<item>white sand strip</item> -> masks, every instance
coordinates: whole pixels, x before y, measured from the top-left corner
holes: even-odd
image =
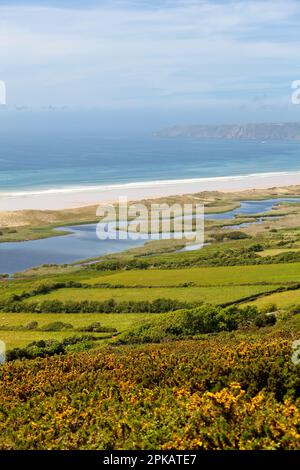
[[[126,197],[130,200],[139,200],[146,198],[197,193],[204,191],[218,191],[229,192],[240,191],[248,189],[263,189],[300,184],[300,171],[293,172],[261,173],[247,175],[220,177],[157,181],[122,184],[95,186],[71,187],[67,188],[42,190],[22,191],[0,193],[0,211],[13,211],[29,209],[32,210],[56,210],[80,207],[98,204],[105,202],[112,202],[117,201],[119,197]]]

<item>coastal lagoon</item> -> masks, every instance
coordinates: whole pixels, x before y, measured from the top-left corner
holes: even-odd
[[[71,232],[66,235],[37,240],[20,242],[0,243],[0,273],[12,274],[26,269],[44,264],[64,264],[77,262],[81,260],[102,256],[112,253],[116,253],[143,245],[146,240],[99,240],[96,235],[96,224],[82,224],[84,225],[62,227],[60,230]],[[219,219],[232,220],[237,215],[247,216],[248,215],[257,215],[271,210],[277,203],[286,201],[295,202],[300,202],[300,198],[290,197],[292,198],[282,198],[270,199],[259,201],[242,201],[240,207],[224,213],[212,214],[205,214],[207,220]],[[238,224],[233,228],[239,228]],[[200,248],[196,244],[195,249]]]

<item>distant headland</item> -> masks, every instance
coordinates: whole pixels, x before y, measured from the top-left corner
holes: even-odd
[[[181,137],[187,137],[201,139],[236,139],[271,140],[283,140],[300,141],[300,122],[296,122],[292,123],[257,123],[241,124],[219,125],[187,125],[183,126],[179,125],[164,129],[155,133],[155,136],[160,137],[172,138]]]

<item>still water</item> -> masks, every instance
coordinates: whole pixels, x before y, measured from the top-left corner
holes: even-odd
[[[0,243],[0,273],[6,273],[11,274],[44,264],[65,264],[112,253],[116,253],[143,245],[146,240],[99,240],[96,235],[96,224],[63,227],[61,228],[71,233],[57,237],[30,241],[20,242]],[[276,203],[285,201],[296,202],[300,202],[300,198],[280,198],[260,201],[244,201],[239,208],[220,214],[206,214],[205,219],[233,219],[237,214],[244,215],[256,215],[270,210]]]

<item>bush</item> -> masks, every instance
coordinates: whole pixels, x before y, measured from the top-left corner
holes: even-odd
[[[195,306],[195,304],[184,302],[177,300],[165,298],[161,298],[151,301],[126,301],[117,303],[113,298],[105,301],[68,301],[64,302],[57,300],[46,300],[39,302],[27,302],[11,301],[0,303],[0,310],[4,311],[30,313],[121,313],[125,312],[130,313],[161,313]]]
[[[73,336],[65,339],[60,342],[56,340],[41,340],[30,343],[24,348],[16,348],[7,351],[6,356],[6,360],[9,362],[18,359],[34,359],[38,357],[46,357],[55,355],[60,354],[64,354],[70,350],[75,350],[74,346],[78,344],[82,344],[80,350],[89,349],[94,345],[91,343],[99,338],[89,335],[83,336]]]
[[[129,331],[119,336],[120,343],[154,343],[164,341],[168,339],[174,339],[190,337],[200,334],[210,333],[224,331],[233,331],[240,327],[255,325],[255,319],[259,316],[257,308],[248,306],[242,309],[232,306],[226,308],[210,305],[204,305],[200,307],[188,310],[184,310],[173,313],[168,313],[155,319],[146,321]]]
[[[230,240],[238,240],[243,239],[250,238],[250,236],[243,232],[236,230],[237,231],[233,231],[227,232],[229,231],[221,232],[217,232],[213,234],[212,233],[212,237],[217,241]]]
[[[272,313],[277,311],[278,309],[276,304],[274,303],[269,303],[260,308],[260,312],[264,314],[267,313]]]
[[[33,359],[37,357],[42,357],[51,356],[55,354],[63,353],[64,349],[63,345],[57,341],[53,340],[43,341],[45,340],[36,341],[28,344],[25,348],[15,348],[6,352],[6,360],[9,361],[26,358],[27,359]]]
[[[292,315],[295,315],[300,313],[300,304],[294,304],[292,305],[287,308],[287,312]]]
[[[263,245],[262,245],[258,243],[257,244],[251,245],[248,249],[249,251],[260,252],[264,250],[264,249]]]
[[[276,316],[273,314],[260,314],[255,320],[255,325],[260,328],[260,327],[271,326],[275,324],[276,322]]]
[[[31,330],[37,329],[38,325],[38,322],[36,321],[33,321],[29,322],[26,326],[25,324],[24,329]]]
[[[0,395],[1,411],[0,430],[1,448],[8,450],[72,450],[127,449],[194,450],[286,450],[299,449],[299,368],[290,361],[291,351],[290,343],[284,336],[237,341],[231,338],[211,338],[200,341],[186,341],[169,344],[103,349],[92,354],[84,353],[6,364],[0,368]]]
[[[117,330],[116,328],[106,327],[100,324],[102,323],[99,322],[95,322],[85,327],[83,327],[79,328],[79,331],[86,332],[99,332],[97,333],[106,332],[117,332]]]
[[[73,329],[73,325],[71,324],[58,321],[54,322],[52,322],[40,329],[40,330],[45,331],[60,331],[64,330]]]

